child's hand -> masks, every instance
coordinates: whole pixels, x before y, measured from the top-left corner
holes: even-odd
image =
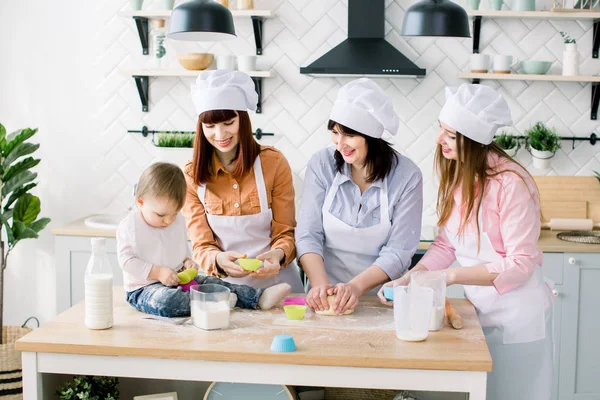
[[[263,279],[270,278],[276,276],[280,272],[281,268],[281,261],[285,258],[285,254],[282,249],[276,248],[276,249],[265,252],[256,257],[259,260],[263,261],[263,267],[259,269],[255,272],[254,277],[258,279]]]
[[[158,275],[158,279],[163,285],[171,287],[177,286],[181,282],[176,272],[169,268],[163,267],[159,267]]]
[[[199,265],[196,263],[190,258],[186,258],[184,261],[183,266],[183,270],[187,270],[193,268],[197,270],[199,270]]]

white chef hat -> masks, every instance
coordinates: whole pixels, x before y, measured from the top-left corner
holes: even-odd
[[[258,98],[254,83],[248,75],[240,71],[222,70],[201,71],[196,80],[196,84],[191,86],[191,95],[197,115],[209,110],[232,110],[245,111],[250,110],[255,111],[257,106]]]
[[[487,145],[491,143],[498,129],[504,126],[512,125],[512,119],[509,107],[501,94],[488,86],[476,84],[463,84],[457,88],[446,88],[446,102],[439,115],[439,120],[463,135],[479,143]]]
[[[399,120],[397,115],[394,110],[392,101],[376,83],[367,78],[361,78],[350,82],[343,86],[339,91],[330,116],[330,119],[340,124],[366,135],[376,138],[381,138],[385,129],[394,136],[397,132],[399,127]]]

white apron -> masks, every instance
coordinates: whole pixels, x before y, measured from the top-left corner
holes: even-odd
[[[223,216],[206,213],[207,219],[219,246],[224,251],[235,251],[246,254],[248,258],[254,258],[262,253],[271,250],[272,227],[272,210],[268,208],[267,194],[259,155],[253,165],[261,211],[257,214],[237,216]],[[239,278],[228,277],[223,279],[230,283],[247,285],[257,288],[264,288],[281,283],[286,283],[290,284],[294,293],[302,293],[304,290],[296,263],[293,261],[274,277],[265,279],[258,279],[251,276],[251,275]],[[205,199],[206,185],[202,184],[198,188],[198,195],[206,210]]]
[[[325,241],[324,246],[324,263],[329,282],[334,285],[338,283],[347,283],[372,265],[379,256],[381,249],[387,242],[391,228],[387,189],[387,178],[384,178],[382,187],[380,189],[380,223],[371,227],[357,228],[351,226],[338,219],[329,212],[334,198],[340,186],[342,175],[338,172],[325,199],[322,210]],[[376,295],[379,286],[365,294]]]
[[[487,400],[549,400],[551,396],[553,362],[552,319],[551,296],[542,276],[541,269],[538,265],[527,283],[500,296],[493,286],[484,286],[464,285],[465,295],[475,305],[492,357],[494,370],[488,374]],[[447,237],[454,247],[457,261],[463,267],[477,266],[501,260],[502,256],[496,252],[486,232],[457,234],[458,226],[446,226]],[[483,228],[481,209],[478,214],[479,228]],[[478,236],[480,240],[480,248],[478,252]]]

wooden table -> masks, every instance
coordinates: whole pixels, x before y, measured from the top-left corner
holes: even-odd
[[[195,381],[214,381],[311,386],[461,392],[470,393],[470,400],[484,400],[486,395],[486,373],[492,369],[492,361],[474,307],[466,300],[453,299],[452,303],[464,319],[464,329],[455,331],[447,326],[440,331],[431,333],[426,341],[417,343],[404,342],[396,338],[393,326],[391,309],[381,305],[375,297],[363,297],[355,315],[336,317],[313,316],[303,321],[287,321],[281,308],[268,311],[233,311],[231,329],[222,331],[203,331],[191,325],[175,325],[147,318],[126,303],[121,288],[115,289],[114,326],[109,330],[95,331],[84,328],[84,303],[78,304],[19,340],[16,348],[22,352],[24,400],[43,400],[42,373],[103,375],[122,377]],[[292,353],[273,353],[269,349],[273,336],[282,333],[292,334],[298,349]]]

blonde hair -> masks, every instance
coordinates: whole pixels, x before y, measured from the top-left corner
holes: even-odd
[[[135,194],[136,198],[142,198],[147,195],[158,197],[166,197],[176,202],[178,210],[184,207],[186,196],[187,186],[183,172],[177,165],[164,162],[157,162],[145,169],[140,177]]]

